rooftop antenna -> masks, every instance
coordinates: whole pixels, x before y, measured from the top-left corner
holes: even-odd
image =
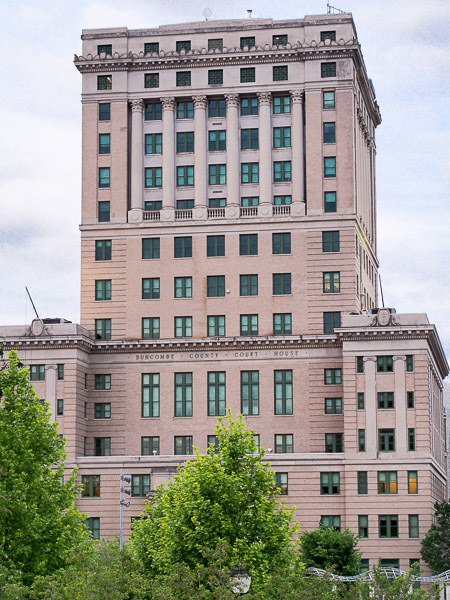
[[[252,18],[252,9],[247,9],[248,18]]]
[[[327,14],[334,14],[339,13],[344,14],[347,12],[343,10],[342,10],[331,5],[330,6],[329,0],[327,2]]]
[[[381,280],[381,276],[382,275],[378,274],[379,277],[380,289],[382,304],[383,309],[385,307],[383,293]]]
[[[208,21],[210,16],[212,15],[212,12],[210,8],[205,8],[202,13],[205,18],[206,21]]]
[[[40,319],[40,318],[37,312],[36,308],[29,291],[27,287],[28,286],[24,286],[26,287],[26,291],[30,300],[34,310],[37,318]]]

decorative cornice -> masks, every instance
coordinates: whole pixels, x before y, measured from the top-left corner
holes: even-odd
[[[239,94],[233,93],[231,94],[225,94],[226,104],[227,102],[227,107],[238,107],[239,105]]]
[[[137,99],[139,100],[131,100],[129,103],[131,107],[131,112],[136,112],[143,113],[144,109],[144,103],[142,99]]]
[[[259,101],[259,105],[271,105],[272,96],[271,92],[257,92],[257,96]]]
[[[163,97],[161,98],[162,108],[164,110],[174,110],[175,108],[175,98],[173,97]]]
[[[194,95],[196,96],[192,96],[192,97],[194,104],[194,108],[199,109],[206,109],[207,105],[207,96],[205,95]]]

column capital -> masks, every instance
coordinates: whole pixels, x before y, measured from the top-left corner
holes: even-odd
[[[363,357],[363,362],[372,362],[376,363],[377,362],[377,358],[373,356],[374,357],[371,356],[367,357]]]
[[[396,355],[398,356],[393,356],[393,361],[402,361],[406,362],[406,355]]]
[[[57,368],[57,365],[45,365],[45,369],[46,371],[49,370],[55,370],[56,372]]]
[[[293,104],[302,104],[304,100],[304,90],[296,89],[298,90],[290,90],[290,94]]]
[[[225,94],[226,104],[227,102],[227,107],[237,107],[239,104],[239,94]]]
[[[175,98],[173,97],[163,97],[161,98],[162,108],[164,110],[174,110],[175,108]]]
[[[130,105],[132,112],[138,112],[142,113],[144,110],[144,103],[142,99],[138,99],[136,100],[132,100],[130,101]]]
[[[259,102],[260,105],[270,105],[272,96],[271,92],[257,92],[257,95]]]
[[[194,108],[197,109],[206,109],[207,105],[207,99],[206,95],[194,95],[196,96],[192,96],[192,97],[194,104]]]

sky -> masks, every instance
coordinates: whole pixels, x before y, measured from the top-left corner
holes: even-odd
[[[81,76],[73,65],[73,54],[81,54],[81,29],[121,26],[143,28],[204,19],[201,12],[208,7],[212,12],[211,19],[245,18],[249,8],[257,18],[290,19],[327,12],[327,0],[285,0],[276,4],[268,0],[248,0],[246,4],[233,0],[107,0],[54,0],[0,0],[0,18],[3,22],[0,55],[0,325],[30,323],[35,314],[24,289],[28,286],[40,317],[60,317],[79,322],[80,274],[81,125]],[[450,112],[448,105],[450,98],[450,0],[332,0],[330,4],[353,14],[368,73],[374,84],[383,122],[376,130],[377,158],[378,252],[385,305],[396,308],[397,312],[425,312],[438,329],[445,351],[450,358],[450,319],[448,314],[450,293]]]

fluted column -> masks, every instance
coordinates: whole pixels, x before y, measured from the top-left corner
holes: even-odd
[[[202,208],[207,206],[207,137],[206,114],[207,100],[205,95],[193,96],[194,108],[194,134],[195,138],[194,155],[194,173],[195,195],[195,207],[201,207]]]
[[[366,432],[365,436],[366,442],[366,458],[375,458],[377,454],[378,443],[377,420],[376,378],[376,357],[364,357],[365,389],[365,416]]]
[[[135,221],[140,219],[142,215],[143,204],[143,119],[144,103],[142,99],[130,101],[131,109],[131,203],[131,220]]]
[[[290,90],[292,109],[292,133],[291,137],[292,151],[292,201],[294,205],[300,203],[305,203],[305,190],[304,161],[304,138],[303,115],[304,94],[303,90]],[[294,214],[298,211],[293,207]],[[304,205],[301,210],[304,215]]]
[[[225,96],[227,104],[227,126],[226,130],[227,146],[227,207],[239,207],[240,201],[240,162],[239,131],[239,119],[238,114],[239,98],[239,94],[229,94]]]
[[[393,356],[394,372],[394,397],[395,419],[396,443],[396,452],[401,455],[406,456],[407,452],[407,420],[406,365],[406,356]]]
[[[271,116],[271,92],[261,92],[257,94],[259,102],[259,154],[260,158],[259,163],[259,172],[260,196],[261,214],[265,214],[264,206],[268,206],[272,205],[272,180],[273,176],[272,157],[272,139]]]
[[[162,197],[163,209],[174,209],[175,205],[175,132],[174,119],[175,99],[172,97],[161,98],[162,106],[163,142],[162,173]]]

